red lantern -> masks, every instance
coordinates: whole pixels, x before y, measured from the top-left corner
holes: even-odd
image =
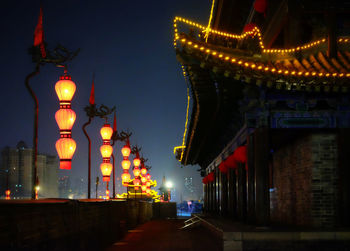
[[[108,159],[108,161],[111,156],[113,151],[113,147],[109,145],[105,144],[101,146],[100,149],[101,154],[104,159]]]
[[[141,182],[144,183],[147,181],[146,177],[142,176],[141,178]]]
[[[147,171],[147,170],[144,166],[141,170],[141,174],[144,175],[146,175]]]
[[[150,194],[151,190],[149,187],[147,187],[146,192],[148,194]]]
[[[129,169],[131,164],[129,160],[128,159],[124,159],[122,162],[122,167],[124,170],[128,170]]]
[[[76,86],[74,82],[71,79],[71,77],[66,75],[66,71],[65,74],[65,75],[60,77],[60,80],[56,83],[55,88],[55,90],[61,104],[67,102],[71,103],[70,102],[72,99],[76,90]]]
[[[109,193],[110,195],[110,192],[107,188],[106,193],[106,200],[109,200],[110,198]]]
[[[100,133],[103,140],[104,141],[110,141],[111,138],[113,133],[113,129],[111,128],[109,124],[106,123],[106,124],[101,128]]]
[[[56,112],[55,117],[56,121],[59,127],[61,133],[67,134],[68,132],[70,135],[71,131],[76,119],[76,115],[74,111],[71,109],[60,109]]]
[[[151,179],[151,175],[149,174],[146,175],[147,180],[150,180]]]
[[[133,161],[133,163],[135,167],[139,167],[141,162],[141,160],[140,159],[136,157]]]
[[[146,192],[147,186],[146,185],[142,185],[141,188],[142,192]]]
[[[135,178],[133,182],[134,186],[134,189],[137,190],[140,188],[138,187],[140,184],[140,180],[137,178]]]
[[[5,198],[6,200],[10,200],[10,190],[6,190],[5,193],[6,197]]]
[[[253,23],[249,23],[245,25],[243,30],[244,34],[245,32],[249,32],[253,30],[256,26],[257,25]]]
[[[65,75],[60,77],[60,80],[56,83],[55,87],[56,93],[59,99],[60,103],[60,109],[56,112],[55,117],[57,123],[60,129],[60,139],[56,143],[56,149],[58,153],[60,160],[60,169],[71,169],[71,160],[73,156],[76,149],[76,145],[75,141],[71,137],[71,130],[74,124],[76,117],[76,115],[74,111],[70,109],[71,107],[71,101],[74,95],[76,88],[75,82],[71,81],[71,77],[67,75],[67,71],[65,69]]]
[[[76,149],[76,145],[75,141],[71,138],[60,138],[60,139],[56,141],[56,149],[60,159],[60,169],[71,169],[71,162],[72,156],[73,156]]]
[[[122,175],[121,174],[122,182],[123,186],[128,186],[128,182],[130,181],[130,175],[125,169]]]
[[[111,163],[102,163],[100,166],[101,171],[103,175],[103,181],[105,182],[109,182],[110,180],[110,175],[112,171],[113,167]]]
[[[146,181],[146,186],[149,187],[150,187],[151,184],[150,181]]]
[[[139,177],[140,175],[140,169],[136,167],[133,171],[133,173],[135,177]]]
[[[221,172],[223,173],[227,173],[228,171],[228,166],[226,165],[225,164],[223,160],[219,165],[218,167]]]
[[[121,151],[124,158],[125,157],[129,157],[129,156],[131,152],[130,146],[129,148],[126,144],[122,149]]]

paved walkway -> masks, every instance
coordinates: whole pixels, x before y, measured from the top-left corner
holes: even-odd
[[[222,245],[219,240],[215,237],[205,228],[199,226],[191,229],[181,230],[178,229],[184,225],[184,220],[176,219],[178,220],[157,220],[151,221],[139,226],[133,230],[129,230],[128,234],[122,239],[106,249],[106,251],[126,251],[141,250],[164,251],[168,251],[195,250],[204,250],[217,251],[222,250]]]

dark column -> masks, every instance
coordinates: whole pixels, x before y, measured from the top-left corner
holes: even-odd
[[[247,141],[247,164],[248,168],[247,169],[247,221],[250,223],[255,223],[255,178],[254,157],[254,136],[253,134],[248,136]]]
[[[237,191],[236,182],[237,178],[236,175],[236,171],[237,170],[229,168],[230,176],[230,202],[232,207],[231,212],[233,218],[236,219],[237,217]]]
[[[220,214],[221,207],[220,202],[220,174],[218,168],[215,168],[214,173],[215,171],[215,183],[216,189],[215,187],[216,191],[216,211],[215,209],[216,214]]]
[[[247,196],[246,189],[246,171],[243,164],[238,164],[237,173],[238,174],[237,181],[237,209],[238,219],[241,221],[245,221],[246,217],[246,194]]]
[[[269,133],[269,128],[257,128],[254,134],[254,147],[255,179],[255,203],[256,223],[259,225],[264,226],[268,225],[269,221],[270,213],[269,188]]]
[[[221,214],[223,215],[227,215],[227,203],[228,199],[227,182],[227,174],[223,173],[221,173]]]
[[[350,160],[350,149],[349,145],[350,139],[350,129],[340,129],[338,136],[338,149],[339,171],[339,225],[346,227],[350,226],[350,213],[349,215],[350,207],[350,170],[349,166]]]

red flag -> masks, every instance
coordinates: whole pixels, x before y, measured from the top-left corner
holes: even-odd
[[[113,131],[116,132],[117,130],[116,117],[116,112],[114,112],[114,118],[113,127]],[[138,152],[137,153],[138,155]]]
[[[92,83],[91,93],[90,94],[89,103],[92,105],[96,104],[95,103],[95,99],[94,84],[94,80]]]
[[[40,11],[37,25],[36,26],[34,33],[34,46],[40,46],[41,54],[44,59],[46,57],[46,53],[44,45],[44,40],[43,23],[43,14],[42,7],[40,7]]]

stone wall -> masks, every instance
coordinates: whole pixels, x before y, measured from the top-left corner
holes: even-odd
[[[128,228],[132,228],[138,224],[148,220],[152,217],[152,203],[144,202],[110,201],[64,200],[55,199],[55,200],[22,201],[18,200],[0,202],[0,250],[75,250],[100,250],[116,241],[122,237]],[[130,208],[138,208],[133,211]]]
[[[314,133],[295,139],[273,153],[272,164],[273,173],[272,174],[273,180],[270,194],[271,202],[271,222],[303,226],[326,227],[332,227],[336,225],[337,199],[337,185],[338,180],[337,169],[337,139],[336,134],[328,133]]]

